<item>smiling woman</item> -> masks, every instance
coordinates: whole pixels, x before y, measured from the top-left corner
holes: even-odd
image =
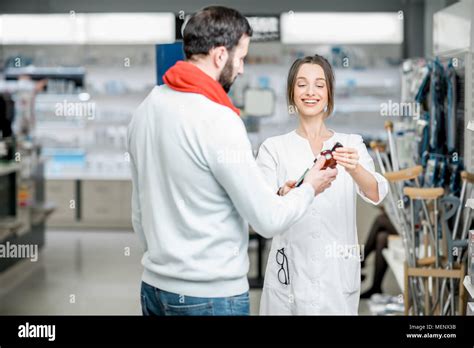
[[[260,309],[260,314],[299,314],[310,315],[357,314],[360,288],[360,249],[357,236],[355,203],[357,194],[370,203],[378,205],[389,191],[386,179],[374,171],[374,164],[360,136],[356,134],[342,134],[326,128],[324,121],[334,110],[334,75],[331,66],[323,56],[315,55],[296,60],[289,71],[287,91],[288,105],[298,114],[299,124],[297,129],[289,133],[267,139],[260,148],[257,161],[265,177],[274,190],[284,196],[295,187],[295,179],[318,158],[315,166],[321,170],[334,171],[337,176],[327,188],[314,197],[311,207],[300,220],[282,234],[274,237],[267,265]],[[285,250],[285,269],[280,251]]]
[[[318,55],[314,55],[299,59],[294,62],[289,72],[287,82],[287,100],[290,110],[301,108],[312,108],[311,113],[319,114],[325,106],[325,117],[330,116],[334,109],[334,75],[332,67],[324,57]],[[305,95],[304,93],[309,87],[311,90],[311,83],[320,93]]]

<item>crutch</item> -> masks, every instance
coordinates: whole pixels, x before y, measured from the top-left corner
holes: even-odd
[[[398,154],[396,145],[394,140],[393,133],[393,122],[389,121],[386,121],[384,126],[387,132],[390,154],[391,152],[392,165],[394,172],[398,172],[399,170]],[[428,221],[430,221],[425,201],[421,201],[422,207]],[[399,181],[397,184],[399,192],[402,197],[403,187],[403,182]],[[433,239],[435,239],[435,234],[431,227],[431,224],[429,224],[429,229]],[[417,187],[421,187],[419,182],[418,177],[414,177]]]
[[[461,202],[460,206],[459,206],[456,214],[455,221],[453,229],[453,239],[456,239],[462,212],[463,211],[462,204],[464,201],[466,194],[467,188],[467,184],[470,183],[474,182],[474,174],[469,173],[465,171],[464,171],[462,172],[461,173],[461,178],[463,182],[462,185],[460,196],[460,202]]]
[[[461,174],[461,178],[463,182],[461,196],[463,196],[463,190],[465,195],[466,193],[468,183],[471,185],[470,190],[470,198],[466,199],[465,212],[465,218],[461,235],[461,240],[466,240],[470,226],[472,217],[472,209],[474,209],[474,202],[472,196],[472,186],[474,183],[474,173],[470,173],[464,170]],[[453,239],[456,239],[459,226],[457,225],[455,220],[455,225],[453,231]],[[461,210],[461,206],[457,213],[456,220],[460,219]],[[457,262],[460,262],[461,258],[461,253],[458,253]],[[461,198],[461,205],[463,201],[463,198]]]
[[[461,172],[462,186],[459,200],[460,202],[457,208],[456,213],[455,221],[451,238],[451,240],[448,235],[448,269],[453,269],[454,265],[454,251],[455,247],[458,252],[456,256],[456,262],[458,265],[461,261],[462,253],[462,249],[467,247],[467,234],[471,223],[472,215],[472,210],[474,206],[472,198],[465,198],[471,196],[472,196],[472,185],[474,182],[474,174],[466,171]],[[454,290],[454,280],[450,277],[450,291],[448,297],[449,300],[443,310],[443,314],[446,314],[449,308],[451,309],[451,314],[455,315]],[[465,219],[462,228],[461,238],[458,241],[457,236],[459,229],[459,225],[463,211],[464,211]],[[443,297],[446,288],[447,280],[443,279],[441,290],[441,294]],[[449,229],[447,226],[446,229],[449,235]]]
[[[413,237],[415,233],[415,223],[414,200],[419,200],[423,201],[430,200],[434,200],[434,230],[438,232],[438,221],[439,217],[438,204],[438,200],[444,193],[444,188],[422,188],[406,187],[404,190],[404,194],[410,198],[411,227]],[[434,313],[432,308],[430,311],[428,278],[425,278],[425,282],[424,286],[425,296],[424,311],[426,315]],[[438,270],[440,262],[439,243],[439,239],[435,238],[435,266]],[[436,276],[434,291],[433,292],[437,300],[432,302],[437,304],[439,297],[439,278]],[[427,265],[433,262],[430,258],[426,258],[424,262],[415,262],[415,268],[417,264],[422,265]],[[429,219],[429,214],[424,217]],[[440,311],[441,313],[442,307]]]
[[[397,149],[393,135],[393,131],[394,127],[392,121],[386,121],[384,125],[387,132],[387,136],[389,145],[389,148],[391,155],[393,169],[395,172],[399,171],[399,164],[398,153]],[[426,215],[428,215],[428,211],[426,205],[424,201],[422,201],[422,207]],[[416,176],[415,180],[417,187],[421,187],[417,177]],[[404,190],[400,181],[399,186],[400,191]],[[432,230],[430,224],[430,232],[434,238],[434,234]]]
[[[392,168],[386,152],[386,147],[385,143],[378,141],[371,141],[370,144],[371,149],[373,150],[376,155],[376,158],[382,173],[383,175],[387,171],[391,172]]]
[[[459,200],[457,197],[447,196],[441,199],[442,231],[445,249],[445,257],[447,257],[447,264],[446,269],[450,270],[454,270],[454,248],[462,247],[462,241],[454,240],[448,224],[448,222],[456,213],[461,205]],[[443,278],[442,281],[441,290],[439,298],[440,307],[442,310],[441,314],[446,316],[448,309],[451,309],[451,315],[455,315],[455,308],[454,279],[449,277],[449,290],[446,302],[444,305],[445,292],[448,278]]]
[[[398,210],[396,205],[394,211],[398,221],[400,221],[403,232],[402,235],[402,239],[406,246],[405,250],[408,262],[411,266],[415,261],[415,257],[414,240],[412,240],[410,234],[408,233],[407,220],[405,215]],[[386,121],[384,126],[387,132],[387,136],[393,170],[395,175],[394,178],[398,178],[396,173],[402,174],[402,179],[404,174],[411,174],[406,172],[399,170],[398,153],[393,134],[393,122],[389,121]],[[403,183],[404,179],[392,181],[396,188],[395,193],[398,197],[397,202],[403,202]],[[416,171],[420,171],[411,179],[415,179],[417,187],[419,185],[418,177],[422,171],[421,165]],[[428,210],[423,200],[422,203],[423,210],[429,222]],[[414,311],[417,312],[417,303],[418,297],[413,295],[414,303]],[[416,285],[416,281],[411,278],[409,283],[412,284],[412,289],[415,289]],[[434,239],[434,233],[431,228],[431,223],[429,227],[432,236]],[[424,284],[420,284],[421,288]],[[410,172],[412,169],[408,169]],[[405,217],[401,219],[400,217]],[[392,203],[393,199],[391,199]]]
[[[393,136],[393,122],[391,121],[386,121],[384,126],[387,132],[387,136],[392,162],[393,170],[395,171],[399,171],[399,167],[398,156],[396,147]]]
[[[415,166],[415,167],[397,171],[399,172],[386,173],[385,176],[390,182],[394,182],[396,190],[394,190],[396,196],[398,190],[398,196],[397,200],[400,201],[403,196],[404,192],[399,190],[404,180],[415,180],[416,188],[420,188],[418,177],[422,173],[423,169],[422,166]],[[416,267],[416,261],[415,236],[407,232],[406,234],[407,238],[406,240],[408,244],[407,259],[409,267]],[[421,200],[422,211],[426,222],[425,226],[428,228],[433,244],[436,244],[437,236],[433,229],[431,220],[425,200]],[[416,289],[422,292],[426,292],[426,289],[423,289],[424,285],[421,281]],[[429,264],[431,258],[425,258],[420,262]],[[435,256],[434,261],[438,268],[439,264],[439,261]],[[405,227],[405,231],[409,230],[406,223]],[[409,213],[413,213],[411,209]],[[403,216],[403,212],[399,214]],[[407,221],[406,216],[404,221]],[[414,302],[414,308],[415,306],[415,300]]]
[[[409,260],[409,264],[412,265],[412,259],[410,256],[409,246],[412,243],[408,241],[407,227],[405,219],[403,219],[403,215],[400,211],[400,207],[398,205],[399,199],[395,197],[392,187],[392,183],[401,180],[410,179],[414,176],[418,176],[422,172],[422,168],[418,167],[414,169],[400,173],[398,177],[391,172],[391,166],[385,151],[386,151],[386,147],[384,143],[375,141],[370,142],[371,149],[375,152],[378,163],[382,173],[388,180],[391,184],[388,194],[388,200],[390,204],[386,210],[388,216],[392,223],[397,229],[402,240],[405,251],[406,259]],[[417,299],[414,280],[411,280],[408,286],[410,288],[403,291],[410,292],[414,301],[414,309],[416,313],[418,309]],[[386,168],[389,168],[389,175],[387,176],[387,172]]]
[[[399,206],[399,202],[403,202],[402,195],[398,190],[399,184],[405,181],[416,179],[421,174],[423,170],[421,166],[414,166],[416,167],[409,168],[395,172],[386,172],[384,175],[390,184],[389,199],[398,226],[400,226],[400,233],[405,251],[406,261],[410,267],[416,267],[416,260],[414,244],[414,236],[409,233],[409,230],[407,220],[403,206]],[[418,294],[420,291],[417,282],[414,278],[410,278],[409,283],[409,289],[405,289],[405,293],[411,293],[411,297],[413,300],[414,314],[418,313],[419,305],[419,298]],[[407,311],[408,302],[406,302],[406,315]]]

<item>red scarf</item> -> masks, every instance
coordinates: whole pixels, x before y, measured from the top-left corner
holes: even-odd
[[[213,79],[193,64],[183,61],[178,61],[175,65],[168,69],[163,77],[164,82],[172,89],[176,91],[201,94],[213,101],[217,103],[228,107],[234,111],[238,115],[240,115],[240,110],[233,105],[230,99],[218,81]]]

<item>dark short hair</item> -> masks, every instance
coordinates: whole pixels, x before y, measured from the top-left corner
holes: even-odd
[[[325,116],[328,117],[333,112],[334,108],[334,86],[335,82],[334,73],[331,64],[322,56],[316,54],[313,56],[306,56],[306,57],[297,59],[292,65],[290,69],[288,74],[287,85],[287,100],[288,106],[295,107],[294,96],[294,88],[298,72],[301,66],[306,63],[319,65],[323,69],[325,76],[326,80],[326,84],[328,92],[328,102],[326,114]]]
[[[209,6],[192,15],[185,25],[183,36],[183,43],[185,55],[188,60],[194,55],[207,55],[212,48],[223,46],[232,51],[235,46],[237,46],[240,39],[245,34],[251,38],[253,31],[247,19],[239,12],[233,9],[220,6]]]

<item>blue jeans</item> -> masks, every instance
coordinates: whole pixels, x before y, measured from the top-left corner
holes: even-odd
[[[205,298],[186,296],[165,291],[154,287],[142,281],[141,288],[141,300],[142,312],[144,316],[200,316],[245,316],[249,315],[249,292],[243,294],[231,297]]]

